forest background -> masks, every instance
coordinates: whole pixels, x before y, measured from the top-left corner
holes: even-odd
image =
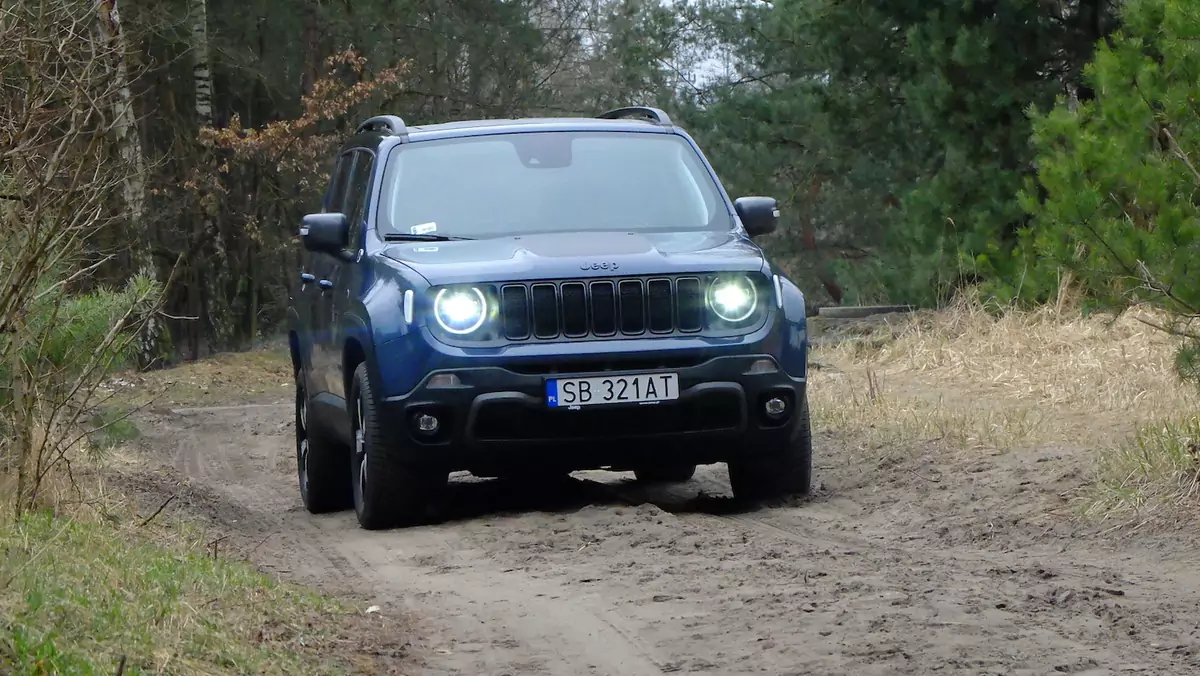
[[[1149,303],[1168,311],[1161,328],[1184,337],[1177,362],[1184,376],[1198,376],[1199,256],[1200,4],[1186,0],[690,0],[149,0],[139,3],[62,0],[0,0],[0,209],[5,235],[0,251],[0,371],[26,374],[25,402],[48,368],[73,387],[121,364],[164,365],[258,345],[282,334],[300,217],[317,209],[336,145],[366,116],[388,112],[416,124],[475,118],[594,114],[627,104],[660,106],[696,137],[732,194],[771,194],[782,201],[783,225],[763,243],[800,283],[812,305],[896,302],[934,308],[967,291],[998,309],[1071,301],[1087,312]],[[24,396],[19,386],[0,396],[5,410]]]

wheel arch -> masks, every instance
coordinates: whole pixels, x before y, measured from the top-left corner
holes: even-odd
[[[349,337],[344,344],[342,357],[344,390],[349,398],[352,388],[355,371],[359,365],[367,361],[367,356],[366,351],[357,337]]]
[[[375,359],[373,338],[366,308],[360,305],[352,312],[344,315],[345,327],[345,336],[341,349],[341,358],[343,386],[348,405],[351,394],[355,371],[359,364],[365,364],[374,384],[379,382]]]
[[[794,378],[806,378],[808,368],[809,342],[806,301],[802,290],[780,272],[779,277],[782,305],[784,337],[782,344],[781,367]]]

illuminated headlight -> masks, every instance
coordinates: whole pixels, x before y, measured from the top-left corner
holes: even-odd
[[[443,289],[435,296],[434,307],[435,317],[441,328],[450,333],[460,335],[472,333],[482,326],[487,316],[487,304],[485,295],[477,288],[472,287],[465,289]]]
[[[756,307],[757,301],[757,292],[755,286],[745,277],[729,279],[721,279],[715,280],[708,290],[708,305],[719,318],[727,322],[734,323],[743,321],[752,315]]]

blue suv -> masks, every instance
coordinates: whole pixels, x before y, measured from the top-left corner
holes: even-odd
[[[775,199],[755,196],[731,200],[695,141],[658,108],[630,107],[587,118],[466,121],[410,127],[393,115],[364,121],[339,152],[321,211],[304,217],[300,231],[304,252],[288,310],[290,350],[296,376],[296,454],[301,497],[312,514],[354,507],[361,527],[375,529],[428,521],[451,472],[466,470],[481,477],[553,477],[584,469],[632,470],[640,481],[687,481],[698,464],[726,463],[735,498],[807,493],[811,482],[812,448],[806,385],[808,342],[804,295],[750,238],[775,230],[779,213]]]

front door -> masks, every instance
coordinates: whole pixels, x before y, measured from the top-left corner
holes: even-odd
[[[350,223],[348,243],[343,255],[335,260],[329,278],[332,285],[329,310],[329,333],[331,344],[329,348],[328,371],[325,375],[330,394],[345,401],[347,394],[346,383],[350,375],[343,363],[348,332],[352,325],[344,316],[359,302],[364,292],[363,264],[361,259],[369,190],[374,166],[374,155],[370,150],[358,149],[353,152],[353,160],[347,185],[344,209]]]
[[[331,367],[333,340],[331,323],[333,300],[337,291],[335,277],[340,266],[335,256],[323,253],[311,253],[310,258],[310,268],[306,271],[316,277],[306,292],[309,303],[311,354],[311,374],[310,387],[313,394],[333,395],[328,377]],[[338,159],[323,209],[324,213],[344,213],[348,183],[353,165],[354,155],[352,151],[341,155]]]

